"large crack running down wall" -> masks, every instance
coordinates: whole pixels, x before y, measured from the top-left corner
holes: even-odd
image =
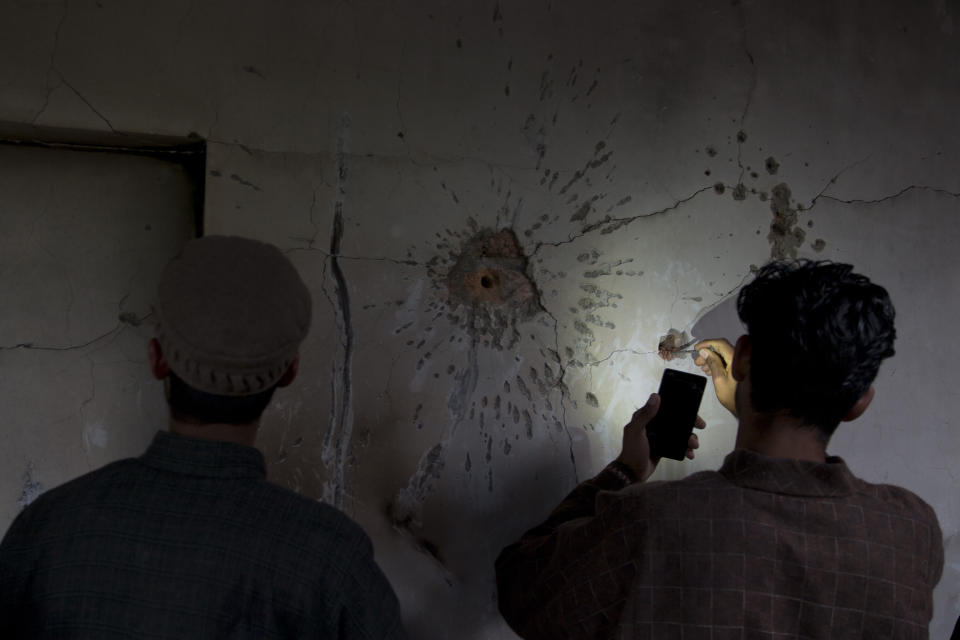
[[[344,469],[353,427],[352,386],[352,362],[354,346],[354,332],[351,317],[349,290],[339,261],[344,228],[344,206],[348,173],[346,144],[350,123],[349,118],[344,115],[339,128],[336,150],[336,163],[337,175],[329,256],[330,269],[335,287],[335,300],[334,309],[341,334],[339,351],[340,361],[334,360],[331,381],[332,392],[329,427],[323,441],[322,460],[326,468],[328,477],[324,486],[324,499],[338,508],[342,506],[344,491]]]

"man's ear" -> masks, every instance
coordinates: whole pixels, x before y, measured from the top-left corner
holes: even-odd
[[[148,357],[152,373],[157,380],[162,380],[170,376],[170,369],[157,339],[153,337],[148,344]]]
[[[749,335],[743,334],[737,341],[735,346],[731,371],[734,378],[737,382],[741,382],[749,376],[750,372],[750,361],[752,348],[752,344]]]
[[[299,367],[299,353],[294,358],[289,367],[278,382],[277,387],[285,387],[291,384],[297,376]]]
[[[867,409],[874,397],[875,393],[875,388],[871,385],[868,389],[846,414],[842,419],[843,422],[849,422],[859,418]]]

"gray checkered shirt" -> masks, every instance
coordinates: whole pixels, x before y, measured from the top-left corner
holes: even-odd
[[[933,509],[913,493],[895,486],[870,484],[854,477],[840,458],[831,457],[824,464],[772,458],[738,449],[727,457],[719,472],[701,472],[679,481],[624,485],[609,469],[576,488],[544,523],[504,550],[496,562],[500,609],[511,626],[525,638],[684,640],[775,640],[798,639],[927,640],[933,593],[943,567],[942,535]]]
[[[19,514],[0,545],[0,636],[4,638],[291,638],[404,639],[395,593],[375,563],[370,538],[340,511],[266,482],[263,456],[255,449],[234,444],[185,438],[161,431],[141,458],[118,461],[48,492]]]

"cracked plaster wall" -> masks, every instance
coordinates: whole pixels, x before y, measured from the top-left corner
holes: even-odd
[[[951,541],[960,527],[953,463],[960,450],[948,373],[958,353],[949,331],[958,310],[957,219],[960,198],[956,3],[610,2],[597,9],[576,2],[424,2],[413,8],[379,1],[286,5],[268,3],[67,1],[11,4],[6,13],[19,28],[0,43],[0,119],[42,125],[179,135],[195,132],[208,139],[206,232],[250,235],[286,249],[312,288],[316,321],[304,347],[301,378],[266,415],[259,442],[275,481],[339,505],[371,532],[379,560],[398,591],[413,637],[511,638],[497,614],[491,567],[496,553],[617,452],[619,426],[656,386],[664,364],[657,356],[659,340],[670,328],[689,331],[710,309],[722,310],[754,266],[778,255],[846,260],[889,288],[899,312],[898,355],[881,370],[876,404],[862,420],[840,429],[830,448],[866,479],[905,485],[933,504]],[[473,239],[511,229],[524,255],[534,312],[451,295],[450,274],[466,262],[492,269],[489,257],[463,258]],[[662,465],[657,477],[673,478],[718,465],[732,444],[735,426],[710,396],[701,409],[710,426],[696,462]],[[932,637],[944,637],[958,614],[957,547],[953,544],[937,597]],[[8,513],[35,483],[52,484],[21,458],[16,482],[4,484]],[[65,424],[61,437],[77,441],[77,425]]]
[[[6,443],[0,450],[0,526],[4,531],[20,508],[35,499],[43,490],[123,457],[139,454],[156,429],[165,426],[164,402],[147,367],[145,342],[151,334],[152,298],[163,266],[193,232],[191,182],[181,166],[155,158],[108,153],[4,145],[0,147],[0,294],[5,306],[0,322],[0,403]]]

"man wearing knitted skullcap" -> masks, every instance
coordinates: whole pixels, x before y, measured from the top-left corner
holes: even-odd
[[[170,432],[158,432],[144,456],[113,463],[45,493],[18,516],[0,546],[0,637],[139,638],[287,638],[404,639],[396,596],[374,561],[371,541],[357,525],[334,508],[266,482],[264,457],[253,446],[260,418],[276,388],[289,385],[297,375],[300,345],[309,330],[312,298],[294,267],[277,248],[251,239],[211,236],[189,242],[164,270],[155,307],[157,332],[148,349],[152,373],[163,381],[170,410]]]

